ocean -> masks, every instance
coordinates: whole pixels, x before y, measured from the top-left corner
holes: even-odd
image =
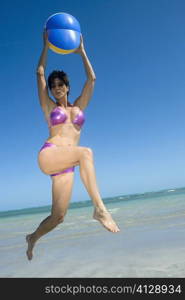
[[[40,239],[36,244],[32,261],[28,261],[26,255],[27,244],[25,240],[26,234],[33,232],[42,220],[49,215],[50,206],[0,212],[0,278],[7,278],[112,278],[150,278],[185,277],[185,188],[177,188],[142,194],[124,195],[103,199],[104,203],[118,225],[121,231],[117,233],[112,233],[108,231],[97,221],[92,218],[93,208],[91,201],[71,203],[64,222]]]

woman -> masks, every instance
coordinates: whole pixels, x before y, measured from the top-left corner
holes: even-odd
[[[82,126],[85,120],[84,111],[88,104],[93,92],[95,80],[95,74],[86,54],[84,47],[82,36],[80,46],[75,52],[80,54],[82,58],[87,78],[81,94],[75,101],[73,105],[69,103],[68,96],[70,87],[67,75],[62,71],[53,71],[48,78],[48,85],[55,102],[49,96],[45,76],[45,70],[48,47],[47,35],[44,31],[44,45],[38,65],[37,71],[38,89],[40,104],[48,124],[50,135],[38,154],[38,164],[43,173],[51,176],[52,182],[52,205],[51,214],[45,219],[41,223],[37,229],[33,233],[26,236],[26,240],[28,244],[27,256],[30,261],[33,255],[33,248],[36,242],[39,238],[53,229],[60,223],[64,221],[64,217],[68,208],[72,190],[74,174],[74,167],[79,165],[80,169],[80,175],[87,191],[92,200],[95,207],[93,217],[97,220],[108,230],[112,232],[116,232],[120,231],[110,214],[107,210],[102,200],[97,187],[95,171],[93,160],[93,154],[90,148],[78,146]]]

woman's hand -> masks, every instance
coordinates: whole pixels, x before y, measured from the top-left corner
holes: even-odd
[[[80,39],[80,46],[72,53],[79,54],[83,54],[81,53],[85,52],[84,43],[83,42],[83,38],[81,34]]]

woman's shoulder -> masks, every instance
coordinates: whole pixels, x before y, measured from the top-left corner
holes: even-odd
[[[54,103],[49,103],[51,104],[47,105],[47,110],[44,111],[46,119],[48,118],[51,113],[54,109],[55,108],[58,106]]]
[[[84,109],[82,109],[79,105],[73,104],[72,105],[72,110],[77,110],[75,111],[79,110],[77,111],[83,111],[84,113]]]

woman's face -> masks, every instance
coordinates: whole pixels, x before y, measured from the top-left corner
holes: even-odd
[[[67,95],[67,93],[69,89],[61,79],[57,78],[55,78],[52,83],[51,86],[51,92],[55,99],[58,100],[62,98]]]

